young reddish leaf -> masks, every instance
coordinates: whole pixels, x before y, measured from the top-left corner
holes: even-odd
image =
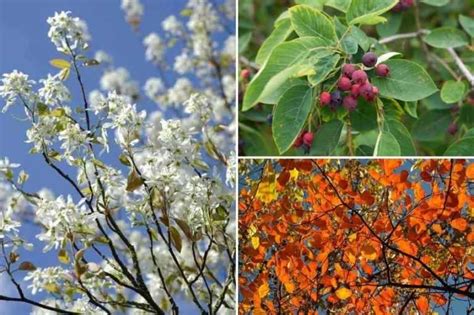
[[[415,302],[418,309],[422,314],[427,314],[427,313],[429,309],[429,300],[424,296],[422,296],[417,299],[416,300]]]

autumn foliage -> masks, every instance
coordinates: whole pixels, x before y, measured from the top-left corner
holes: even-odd
[[[239,241],[240,247],[239,308],[241,314],[315,314],[319,313],[356,314],[428,314],[434,310],[446,310],[456,303],[466,305],[474,298],[474,163],[464,160],[271,160],[260,162],[247,160],[241,163],[239,172],[242,176],[239,203]]]

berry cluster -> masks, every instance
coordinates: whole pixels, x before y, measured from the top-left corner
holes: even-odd
[[[356,109],[358,102],[358,97],[361,97],[370,102],[374,101],[379,92],[378,88],[372,85],[369,81],[367,73],[353,64],[345,64],[342,69],[342,73],[337,85],[337,90],[331,93],[325,91],[320,94],[320,102],[321,106],[329,106],[333,110],[342,105],[349,111],[352,111]],[[365,67],[370,68],[374,67],[377,63],[378,58],[376,54],[372,52],[368,52],[363,56],[362,61]],[[375,67],[375,75],[382,77],[386,77],[389,75],[390,71],[389,67],[384,64],[380,64]]]
[[[305,153],[309,153],[309,151],[312,145],[314,138],[314,133],[306,130],[304,131],[303,131],[295,141],[294,143],[294,147],[297,148],[303,147]]]
[[[408,9],[412,7],[414,3],[414,0],[399,0],[399,1],[396,6],[392,8],[392,11],[397,13],[408,10]]]

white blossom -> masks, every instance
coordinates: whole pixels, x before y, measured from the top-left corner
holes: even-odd
[[[165,45],[163,41],[158,34],[154,33],[149,33],[151,34],[147,35],[143,41],[143,45],[144,44],[146,49],[145,54],[147,60],[152,62],[156,64],[160,64],[163,60],[165,49]]]
[[[129,23],[139,23],[142,17],[144,12],[144,8],[140,1],[138,0],[122,0],[121,5],[122,10],[124,10],[126,15],[126,18]]]
[[[106,71],[101,78],[100,83],[101,89],[105,91],[111,92],[115,92],[119,94],[127,96],[133,99],[139,96],[139,90],[138,83],[130,78],[130,74],[127,69],[120,67],[116,69],[111,69]]]
[[[174,68],[176,72],[180,74],[184,74],[190,72],[193,68],[193,61],[191,57],[185,52],[183,52],[175,58]]]
[[[54,16],[47,19],[47,22],[50,26],[48,36],[56,47],[59,52],[68,53],[70,48],[74,52],[76,49],[83,50],[88,48],[88,42],[90,39],[86,23],[79,18],[70,16],[71,12],[69,11],[61,11],[60,13],[56,12]]]
[[[59,75],[53,76],[49,74],[46,79],[41,79],[40,81],[44,86],[38,90],[39,96],[44,103],[48,105],[56,106],[60,106],[64,102],[69,101],[71,96],[68,88],[64,85],[62,80],[57,76]]]
[[[162,26],[164,31],[168,32],[173,35],[177,36],[181,35],[184,30],[184,26],[183,25],[174,15],[171,15],[164,20],[163,19]]]
[[[14,104],[18,98],[22,98],[24,101],[28,100],[32,98],[32,85],[35,84],[35,81],[27,79],[30,77],[28,75],[18,71],[14,70],[13,72],[3,74],[3,77],[1,81],[2,85],[0,85],[0,97],[4,98],[6,102],[5,106],[3,107],[2,112],[6,112],[10,106]]]

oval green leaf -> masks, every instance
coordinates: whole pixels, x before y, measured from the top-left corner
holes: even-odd
[[[465,46],[468,44],[467,36],[460,30],[450,27],[443,27],[435,29],[430,33],[422,39],[429,45],[433,47],[440,48],[453,48]]]
[[[307,86],[300,85],[289,88],[281,98],[276,106],[274,113],[272,127],[273,135],[275,143],[280,153],[283,153],[290,149],[295,140],[299,135],[311,110],[312,102],[312,90]]]
[[[425,69],[416,63],[411,61],[399,59],[392,59],[385,62],[390,68],[391,71],[389,77],[384,78],[378,77],[372,78],[372,83],[379,88],[381,96],[392,98],[404,101],[416,101],[427,97],[435,93],[438,89]]]

